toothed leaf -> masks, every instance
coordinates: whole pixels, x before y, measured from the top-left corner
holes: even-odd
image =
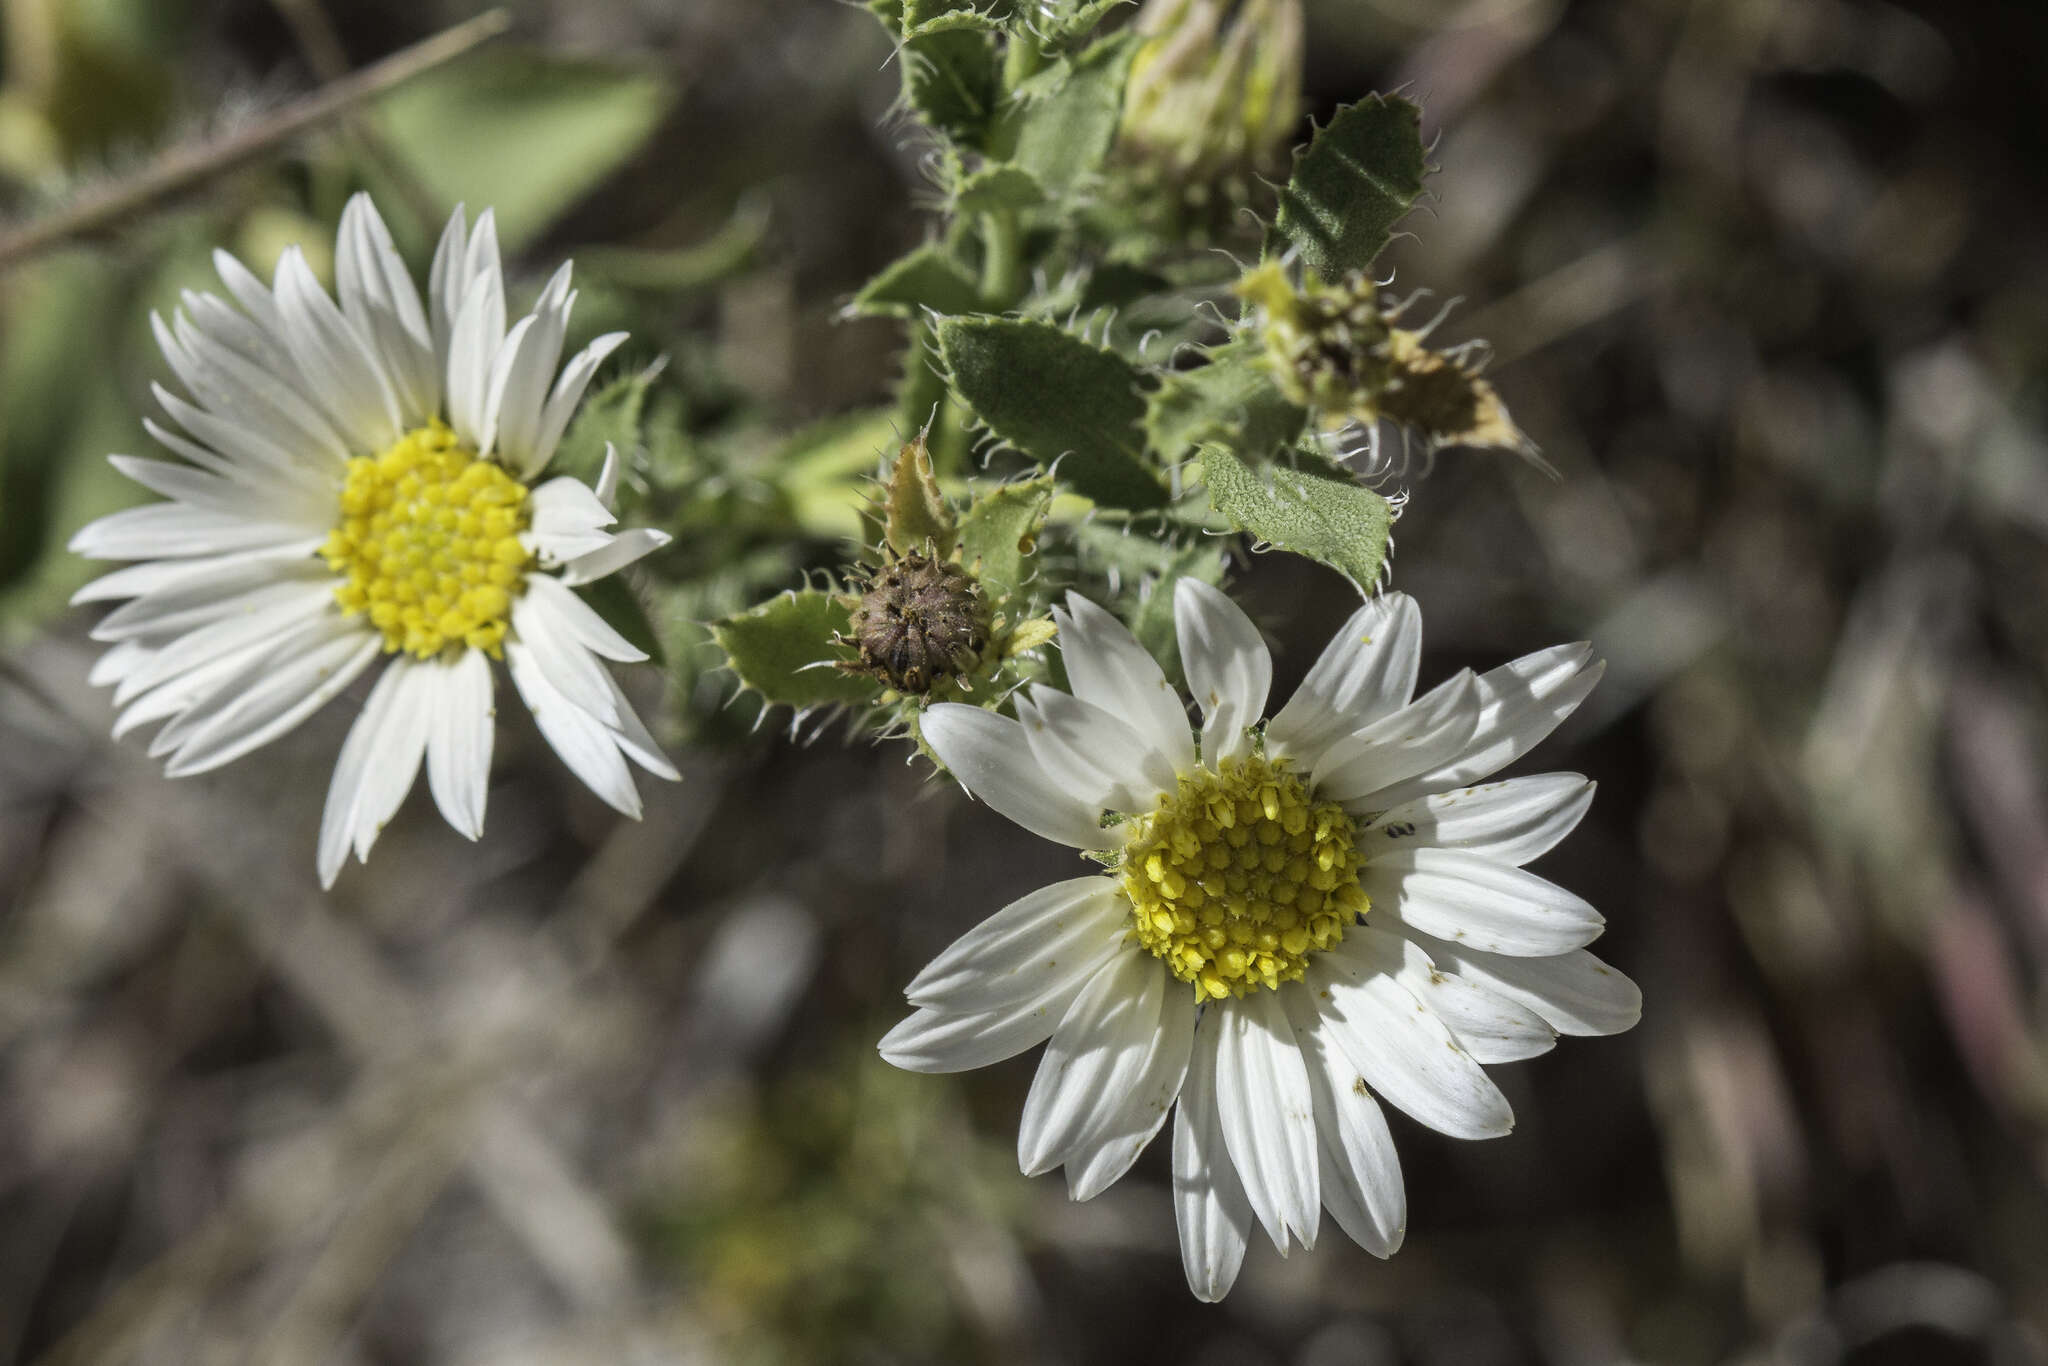
[[[1300,464],[1248,463],[1221,444],[1207,444],[1200,451],[1205,480],[1214,509],[1257,540],[1316,560],[1346,576],[1362,591],[1368,591],[1378,577],[1385,555],[1393,514],[1385,498],[1355,482],[1343,469],[1298,451],[1288,456]]]
[[[961,215],[1003,211],[1016,211],[1037,206],[1046,200],[1045,190],[1036,177],[1022,167],[1008,163],[997,163],[985,166],[962,178],[954,191],[953,212]]]
[[[1368,267],[1389,240],[1393,226],[1407,213],[1421,192],[1428,165],[1419,132],[1420,108],[1406,100],[1375,95],[1340,110],[1297,157],[1290,179],[1282,191],[1277,221],[1278,234],[1298,249],[1302,263],[1328,280]]]
[[[904,72],[904,96],[914,111],[929,125],[966,147],[980,147],[987,134],[1001,91],[998,54],[991,39],[981,32],[956,30],[906,38],[900,54]]]
[[[849,611],[839,597],[816,589],[785,593],[748,612],[713,623],[712,635],[740,680],[770,703],[805,708],[836,703],[856,703],[872,699],[876,689],[870,681],[838,670],[833,664],[847,655],[833,643],[834,634],[849,629]]]
[[[1066,191],[1101,168],[1116,135],[1129,68],[1144,39],[1137,33],[1120,33],[1096,42],[1072,58],[1062,58],[1020,86],[1002,112],[990,136],[990,152],[1001,159],[1015,162],[1056,193]]]
[[[1036,548],[1035,539],[1049,509],[1055,486],[1053,478],[1041,477],[998,486],[977,496],[961,519],[960,536],[965,566],[981,581],[992,602],[999,603],[1023,591],[1028,576],[1027,565]]]
[[[1152,451],[1165,462],[1177,462],[1206,441],[1219,441],[1251,459],[1263,459],[1298,440],[1307,413],[1281,393],[1259,361],[1260,348],[1248,343],[1237,343],[1210,351],[1208,365],[1165,375],[1150,401],[1145,426]]]
[[[1057,474],[1069,486],[1100,504],[1130,508],[1154,507],[1166,501],[1165,490],[1146,467],[1139,425],[1146,411],[1136,371],[1120,358],[1048,323],[1016,318],[946,318],[938,328],[941,352],[957,391],[998,437]]]
[[[922,434],[903,446],[896,460],[887,489],[885,536],[890,549],[900,556],[929,551],[940,559],[950,554],[956,541],[956,525],[953,510],[938,486]]]
[[[981,304],[978,282],[937,243],[920,246],[883,269],[862,288],[851,303],[852,312],[866,316],[909,317],[921,307],[948,314],[978,311]]]

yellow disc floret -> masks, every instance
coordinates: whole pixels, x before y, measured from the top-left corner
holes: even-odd
[[[386,649],[428,658],[449,647],[472,647],[499,656],[513,599],[522,591],[531,555],[518,539],[529,523],[528,490],[496,463],[478,458],[439,420],[407,433],[381,454],[349,460],[336,525],[321,551],[329,567],[345,580],[334,592],[345,613],[364,614],[383,635]]]
[[[1181,776],[1176,793],[1163,797],[1153,812],[1131,821],[1118,875],[1131,904],[1133,930],[1139,942],[1204,999],[1238,996],[1302,978],[1308,957],[1341,941],[1346,926],[1369,907],[1357,880],[1361,864],[1353,820],[1334,802],[1316,802],[1284,763],[1257,757]]]

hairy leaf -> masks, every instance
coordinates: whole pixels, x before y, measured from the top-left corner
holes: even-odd
[[[1043,466],[1054,467],[1062,480],[1097,503],[1128,508],[1155,507],[1165,501],[1165,491],[1145,466],[1139,428],[1146,407],[1136,372],[1122,359],[1050,324],[1022,318],[946,318],[938,328],[941,352],[956,389],[995,434]]]
[[[1184,458],[1205,441],[1222,442],[1249,459],[1263,459],[1297,440],[1307,413],[1281,393],[1260,361],[1260,349],[1250,343],[1237,343],[1210,351],[1208,364],[1193,370],[1168,373],[1151,399],[1145,425],[1152,451],[1169,463]]]
[[[978,311],[981,303],[978,281],[939,244],[924,244],[884,268],[861,289],[852,302],[851,311],[864,316],[908,317],[921,307],[948,314]]]
[[[930,126],[966,147],[979,148],[984,142],[1001,93],[999,63],[994,43],[986,33],[958,29],[905,38],[899,57],[903,67],[905,98],[913,110]]]
[[[1052,478],[1042,477],[1000,485],[977,496],[961,519],[960,538],[966,568],[978,578],[993,601],[998,602],[1022,592],[1029,577],[1028,564],[1036,549],[1035,541],[1050,506],[1055,487]]]
[[[1370,591],[1384,562],[1393,513],[1385,498],[1355,482],[1344,470],[1296,453],[1301,465],[1248,463],[1221,444],[1203,445],[1200,455],[1212,505],[1235,525],[1260,541],[1314,559],[1342,573],[1362,591]]]
[[[1005,107],[990,138],[990,152],[1024,168],[1052,191],[1066,191],[1101,168],[1115,138],[1130,66],[1144,38],[1136,33],[1120,33],[1101,40],[1071,58],[1063,58],[1025,83]]]
[[[837,595],[810,589],[785,593],[750,611],[713,623],[712,635],[741,681],[769,702],[801,708],[869,700],[875,692],[873,683],[838,670],[834,664],[845,655],[833,644],[833,635],[849,628],[849,611]]]
[[[922,434],[904,445],[898,455],[887,486],[885,536],[889,547],[898,557],[928,550],[941,559],[950,553],[956,541],[956,523],[952,509],[938,486]]]
[[[1390,238],[1393,225],[1407,213],[1422,190],[1427,164],[1419,129],[1420,109],[1408,100],[1375,95],[1341,109],[1297,157],[1290,180],[1282,190],[1277,232],[1299,250],[1302,263],[1328,280],[1368,267]]]

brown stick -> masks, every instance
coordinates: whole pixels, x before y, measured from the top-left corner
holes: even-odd
[[[504,9],[493,9],[325,86],[251,128],[192,147],[171,149],[140,174],[88,195],[66,209],[0,237],[0,271],[55,244],[104,229],[124,217],[205,180],[248,164],[288,139],[343,114],[364,101],[462,55],[508,30],[512,19]]]

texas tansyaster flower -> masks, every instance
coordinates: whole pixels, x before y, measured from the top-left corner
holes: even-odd
[[[331,885],[351,848],[363,858],[426,764],[430,789],[448,822],[471,839],[481,834],[494,733],[492,659],[502,659],[548,742],[599,797],[631,816],[641,807],[625,758],[664,778],[678,777],[599,660],[645,659],[573,591],[667,543],[659,530],[610,531],[617,468],[610,456],[595,489],[567,476],[538,484],[592,376],[625,335],[606,334],[560,365],[573,294],[565,264],[509,331],[493,214],[451,217],[433,259],[425,306],[371,201],[358,194],[342,214],[336,253],[337,305],[295,248],[284,253],[270,288],[225,251],[214,262],[237,307],[212,293],[187,293],[174,320],[153,319],[160,348],[188,394],[154,390],[174,427],[144,425],[183,462],[111,457],[121,472],[169,500],[104,516],[78,533],[71,548],[91,558],[140,561],[88,584],[78,601],[127,600],[92,632],[112,644],[90,679],[115,686],[116,735],[162,720],[150,749],[175,777],[213,770],[285,734],[390,655],[342,748],[329,788],[317,855],[322,884]]]
[[[1510,1107],[1480,1065],[1527,1058],[1552,1048],[1557,1033],[1603,1035],[1632,1027],[1641,1007],[1635,985],[1584,950],[1604,922],[1581,898],[1520,868],[1564,838],[1590,805],[1594,784],[1572,773],[1483,781],[1545,737],[1591,690],[1602,670],[1585,644],[1541,650],[1479,677],[1466,670],[1414,701],[1421,619],[1411,599],[1390,593],[1358,609],[1289,700],[1263,727],[1272,662],[1252,622],[1220,591],[1183,579],[1174,598],[1181,656],[1203,719],[1198,733],[1156,662],[1107,611],[1075,595],[1057,623],[1071,694],[1041,687],[1016,700],[1017,720],[965,705],[936,705],[924,713],[923,739],[969,791],[1026,829],[1101,859],[1108,871],[1049,885],[997,912],[942,953],[906,989],[916,1011],[882,1040],[883,1056],[906,1069],[942,1072],[981,1067],[1048,1040],[1019,1125],[1019,1164],[1030,1175],[1064,1164],[1073,1198],[1090,1199],[1123,1175],[1173,1110],[1172,1179],[1185,1271],[1198,1297],[1219,1299],[1235,1280],[1254,1217],[1284,1256],[1291,1239],[1312,1247],[1323,1206],[1361,1247],[1386,1257],[1402,1242],[1407,1215],[1402,1179],[1379,1098],[1452,1137],[1490,1138],[1511,1129]]]

